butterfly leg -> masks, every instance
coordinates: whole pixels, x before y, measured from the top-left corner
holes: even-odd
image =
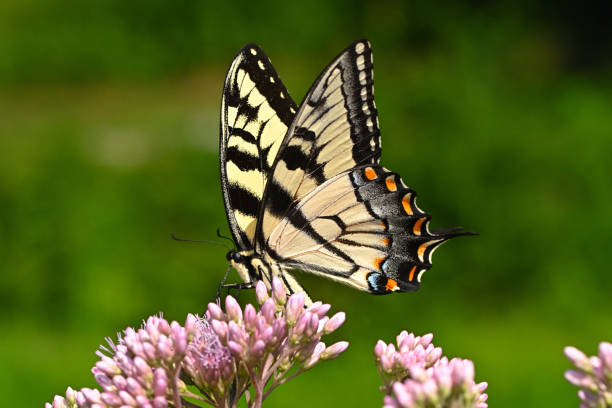
[[[222,287],[227,289],[227,293],[229,296],[232,289],[236,289],[236,298],[239,298],[240,292],[243,289],[251,289],[255,288],[255,283],[257,282],[252,281],[250,282],[244,282],[232,284],[226,284],[222,285]]]
[[[218,287],[215,297],[216,299],[220,299],[220,296],[222,288],[224,287],[229,273],[232,267],[229,264],[228,268],[225,273],[223,278]]]

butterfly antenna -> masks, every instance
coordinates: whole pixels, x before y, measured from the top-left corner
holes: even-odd
[[[229,250],[233,250],[233,248],[221,242],[206,240],[197,240],[185,239],[179,238],[174,235],[174,233],[169,234],[173,240],[181,242],[191,242],[206,243],[225,247]]]
[[[217,228],[216,233],[219,238],[225,239],[231,242],[232,245],[234,250],[236,249],[235,246],[234,240],[231,238],[224,236],[220,233],[220,228]]]

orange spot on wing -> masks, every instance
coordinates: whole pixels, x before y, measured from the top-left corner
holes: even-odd
[[[411,195],[412,194],[408,193],[402,198],[402,204],[405,212],[409,215],[413,215],[413,212],[410,201]]]
[[[418,247],[417,252],[418,257],[422,260],[423,258],[424,253],[429,244],[429,242],[425,242],[427,243],[422,244]]]
[[[373,179],[377,178],[377,176],[375,170],[371,167],[367,167],[364,171],[364,173],[365,177],[369,180],[373,180]]]
[[[389,291],[393,290],[396,286],[397,288],[397,282],[394,280],[390,278],[387,281],[386,286],[386,290]]]
[[[413,227],[413,231],[415,235],[420,235],[421,233],[421,229],[423,222],[427,219],[425,218],[419,218],[415,223]]]
[[[379,270],[380,270],[382,262],[386,259],[382,257],[380,258],[376,258],[373,263],[375,267]]]
[[[413,280],[416,269],[416,264],[411,270],[409,274],[409,275],[408,279],[411,283],[412,281]]]
[[[393,176],[388,176],[385,181],[387,188],[390,191],[395,191],[397,190],[397,186]]]
[[[391,238],[386,237],[382,238],[382,241],[383,245],[388,246],[390,243],[390,239]]]

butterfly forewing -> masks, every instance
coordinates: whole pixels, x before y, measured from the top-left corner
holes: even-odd
[[[235,57],[228,71],[223,89],[221,115],[220,158],[221,179],[226,212],[234,240],[240,250],[254,248],[253,241],[258,216],[268,176],[284,137],[294,118],[297,108],[267,57],[259,47],[253,44],[248,44]]]
[[[290,207],[327,180],[347,170],[359,165],[378,162],[381,152],[377,113],[373,98],[372,50],[368,41],[363,40],[355,43],[342,52],[322,73],[306,95],[281,147],[272,171],[272,177],[266,189],[258,231],[260,244],[266,241],[273,229],[287,213]]]

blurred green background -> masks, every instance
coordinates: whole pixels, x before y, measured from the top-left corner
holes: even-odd
[[[324,364],[275,391],[265,406],[382,406],[371,350],[379,337],[389,342],[402,330],[435,334],[434,342],[449,355],[473,359],[478,381],[488,381],[491,407],[578,407],[575,389],[564,381],[563,345],[573,344],[594,355],[598,341],[612,340],[612,215],[612,42],[609,4],[588,6],[565,2],[500,1],[442,2],[344,1],[312,0],[299,4],[241,0],[218,4],[199,1],[147,1],[5,0],[0,5],[0,376],[4,406],[40,406],[67,387],[94,386],[89,369],[96,360],[94,352],[103,339],[155,312],[183,322],[187,312],[201,312],[212,299],[226,267],[225,250],[213,245],[172,242],[169,233],[191,239],[214,239],[217,226],[228,235],[218,177],[218,114],[224,74],[234,54],[247,42],[257,42],[269,55],[295,100],[299,102],[322,68],[344,47],[362,36],[371,39],[375,53],[376,95],[384,144],[382,163],[400,174],[419,194],[421,207],[433,215],[433,228],[463,226],[481,235],[452,241],[436,253],[434,269],[425,275],[422,290],[413,294],[375,297],[306,275],[302,280],[313,296],[347,312],[347,321],[336,337],[349,340],[352,346],[340,359]]]

